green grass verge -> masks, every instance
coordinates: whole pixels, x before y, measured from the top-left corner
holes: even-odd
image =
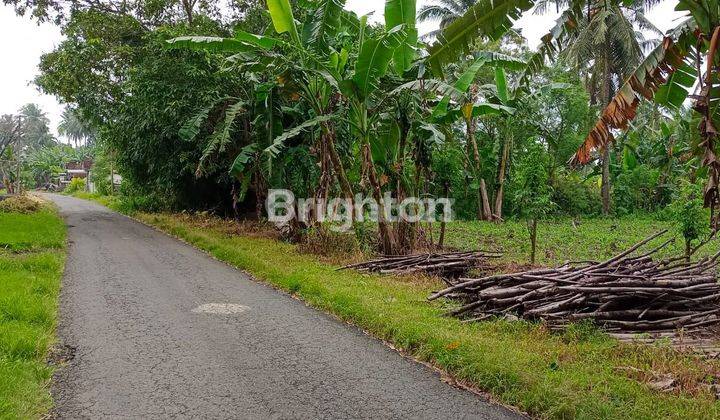
[[[52,403],[48,387],[52,374],[52,369],[46,362],[48,351],[53,342],[60,280],[64,266],[65,226],[55,212],[49,208],[32,214],[0,213],[0,418],[39,418],[48,411]]]
[[[123,210],[121,207],[121,199],[117,196],[111,196],[103,195],[95,193],[91,193],[83,191],[77,191],[70,194],[69,195],[74,197],[93,201],[98,203],[104,206],[114,210],[119,211]]]
[[[557,265],[569,260],[600,260],[607,259],[656,232],[666,228],[669,232],[664,239],[669,239],[671,234],[676,236],[675,242],[663,250],[663,254],[683,255],[684,243],[673,224],[667,221],[659,220],[651,215],[643,215],[616,219],[602,218],[575,220],[568,218],[559,218],[540,222],[538,226],[537,265]],[[529,234],[524,221],[510,220],[502,223],[493,223],[478,221],[461,221],[447,223],[446,245],[462,249],[475,249],[496,250],[504,252],[503,261],[521,264],[529,262],[530,248]],[[718,251],[710,244],[699,251],[698,256]],[[439,228],[436,223],[433,231],[435,240],[439,237]]]
[[[191,243],[218,258],[253,274],[258,278],[299,297],[312,306],[329,312],[366,330],[417,358],[432,363],[459,379],[491,393],[501,402],[515,406],[536,416],[556,418],[720,418],[720,405],[700,384],[718,371],[717,363],[700,361],[692,357],[680,354],[663,345],[641,346],[620,343],[590,327],[580,325],[572,327],[563,334],[553,334],[534,323],[498,321],[468,324],[442,316],[447,302],[427,303],[426,296],[440,285],[431,281],[361,274],[347,271],[337,272],[334,266],[320,262],[312,256],[299,254],[294,246],[270,239],[233,236],[206,223],[194,224],[192,218],[163,214],[135,214],[139,219]],[[648,379],[641,372],[673,375],[683,386],[683,390],[673,393],[656,392],[643,381]]]

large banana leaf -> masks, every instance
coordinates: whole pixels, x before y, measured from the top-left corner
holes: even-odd
[[[442,76],[442,66],[446,63],[457,60],[462,54],[468,54],[472,43],[479,37],[487,37],[496,40],[510,29],[514,20],[519,18],[522,12],[529,10],[533,6],[534,0],[478,0],[465,14],[446,27],[438,34],[436,42],[428,48],[429,55],[427,59],[431,69],[436,76]]]
[[[670,33],[679,34],[677,41],[668,35],[640,64],[621,87],[608,105],[602,112],[601,117],[590,132],[571,160],[572,164],[583,164],[589,162],[593,150],[601,149],[614,140],[612,129],[626,129],[629,122],[635,118],[638,106],[642,99],[652,100],[663,84],[670,84],[667,88],[661,92],[664,96],[660,100],[673,105],[684,95],[677,90],[689,83],[690,72],[688,72],[685,60],[689,53],[694,47],[696,38],[693,32],[696,26],[692,20],[687,20]],[[671,77],[679,68],[684,73],[676,78]]]
[[[226,111],[222,123],[218,125],[213,133],[210,137],[207,145],[206,145],[197,168],[196,175],[201,176],[208,160],[216,154],[224,152],[228,146],[232,143],[232,135],[235,121],[238,116],[245,112],[247,103],[244,101],[240,100],[229,106]]]
[[[504,105],[490,103],[484,102],[474,103],[472,109],[472,113],[473,117],[476,117],[488,115],[494,115],[507,114],[512,115],[515,113],[516,109],[512,107]]]
[[[328,47],[328,40],[337,34],[341,25],[341,16],[344,8],[345,0],[321,0],[315,9],[310,11],[306,22],[303,26],[303,38],[307,44],[319,51],[326,51]]]
[[[497,89],[497,96],[502,104],[507,104],[509,99],[509,93],[508,89],[506,76],[504,70],[499,67],[495,67],[495,81]]]
[[[453,86],[455,90],[464,93],[469,89],[475,79],[477,73],[486,63],[486,57],[482,57],[475,60],[468,68],[458,79]],[[446,94],[435,107],[432,112],[433,118],[437,120],[444,117],[448,113],[450,102],[450,96]]]
[[[280,40],[267,36],[253,34],[244,31],[238,30],[235,34],[234,38],[240,40],[249,44],[255,45],[262,48],[267,50],[273,48],[277,43],[281,42]]]
[[[655,101],[660,104],[673,108],[680,108],[687,97],[689,93],[689,89],[693,87],[697,79],[698,75],[695,67],[686,63],[676,69],[670,76],[665,84],[659,87],[655,95]]]
[[[389,93],[392,95],[396,95],[405,90],[410,90],[416,92],[429,92],[434,93],[439,96],[448,96],[454,100],[458,100],[463,97],[464,92],[457,89],[452,85],[438,79],[429,79],[425,80],[415,80],[402,84]]]
[[[195,139],[201,130],[202,125],[208,117],[209,113],[215,105],[214,103],[212,106],[201,109],[201,110],[187,121],[179,130],[178,134],[181,139],[185,141],[191,141]]]
[[[264,152],[275,158],[284,148],[287,140],[300,134],[305,130],[326,121],[330,120],[337,116],[330,114],[332,115],[323,115],[310,119],[295,127],[286,131],[282,134],[274,138],[273,143],[264,150]]]
[[[395,51],[404,41],[407,35],[404,25],[399,25],[384,33],[378,38],[366,40],[362,46],[355,67],[355,73],[352,79],[357,88],[358,93],[365,99],[377,86],[378,80],[386,74],[389,63]]]
[[[298,43],[300,41],[295,22],[290,2],[289,0],[267,0],[267,6],[276,32],[279,33],[289,32],[293,40]]]
[[[515,69],[520,68],[525,65],[524,61],[507,55],[493,52],[484,51],[477,54],[477,58],[458,79],[453,85],[454,91],[465,94],[473,83],[479,70],[486,64],[490,63],[496,65],[496,72],[501,70],[503,77],[503,86],[497,85],[496,89],[499,96],[501,94],[500,89],[503,89],[504,98],[503,103],[507,102],[507,85],[504,81],[504,73],[501,68],[508,68]],[[433,110],[432,114],[435,119],[444,117],[448,112],[451,97],[446,94]]]
[[[675,10],[679,11],[688,11],[691,15],[698,28],[707,34],[711,34],[717,24],[720,20],[720,3],[716,0],[679,0]]]
[[[398,158],[398,154],[400,134],[400,129],[396,120],[389,120],[379,129],[376,137],[370,143],[374,164],[389,168]]]
[[[396,49],[393,55],[393,65],[396,73],[401,76],[406,70],[410,68],[416,56],[416,47],[418,39],[418,32],[416,28],[416,0],[387,0],[385,4],[385,21],[386,29],[390,30],[400,25],[405,25],[407,36],[402,45]]]
[[[527,63],[526,61],[509,55],[491,51],[480,51],[473,54],[476,59],[484,59],[486,63],[509,70],[520,70],[526,67]]]
[[[236,157],[230,167],[229,172],[232,175],[240,179],[245,174],[248,164],[252,162],[255,157],[255,153],[260,149],[258,143],[252,143],[242,148],[240,152]]]

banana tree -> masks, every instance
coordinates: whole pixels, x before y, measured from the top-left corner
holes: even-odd
[[[661,44],[652,50],[625,82],[602,112],[601,116],[571,161],[576,164],[585,164],[593,158],[593,151],[606,148],[615,141],[614,130],[625,130],[636,115],[641,100],[652,100],[671,109],[679,109],[688,97],[694,101],[692,107],[700,118],[699,133],[703,150],[702,164],[708,168],[708,178],[704,193],[704,206],[711,208],[711,215],[720,203],[718,188],[720,184],[720,163],[716,155],[717,126],[720,122],[720,113],[717,108],[720,103],[720,77],[717,70],[720,63],[720,3],[700,0],[679,0],[676,10],[687,12],[689,17],[667,33]],[[713,225],[717,228],[718,219],[713,218]],[[694,85],[695,93],[688,95]]]
[[[288,0],[268,1],[268,9],[277,35],[285,34],[287,38],[277,38],[238,31],[233,38],[194,36],[175,38],[169,41],[172,46],[233,54],[228,57],[228,61],[245,67],[255,65],[255,72],[273,74],[278,87],[286,96],[304,101],[310,109],[307,121],[301,122],[301,127],[280,138],[282,130],[275,132],[275,137],[267,147],[259,148],[253,153],[275,157],[284,147],[284,142],[296,136],[319,127],[321,133],[314,148],[318,151],[318,164],[321,168],[321,184],[316,193],[320,198],[326,197],[329,183],[333,174],[346,198],[351,199],[353,194],[344,166],[335,146],[335,135],[334,120],[328,116],[333,115],[337,106],[337,82],[346,67],[349,50],[335,40],[342,33],[357,33],[360,21],[353,13],[343,10],[344,1],[329,0],[316,3],[308,12],[306,21],[298,28]],[[250,153],[238,155],[240,160],[247,160]],[[234,171],[245,166],[233,165]]]
[[[472,156],[472,165],[475,175],[478,193],[478,208],[477,215],[478,219],[492,220],[496,218],[491,210],[485,181],[481,175],[482,167],[482,162],[476,138],[477,119],[485,116],[502,114],[511,116],[515,110],[509,103],[510,98],[503,68],[520,69],[525,65],[523,61],[507,55],[491,52],[481,52],[465,71],[460,76],[453,85],[453,90],[446,94],[434,108],[432,115],[436,121],[450,121],[461,120],[465,123],[466,144],[468,151],[468,156]],[[495,69],[495,85],[485,86],[478,86],[475,82],[478,72],[486,65],[492,65]],[[510,139],[504,139],[501,159],[502,173],[499,186],[504,180],[504,168],[509,151]],[[500,204],[502,201],[502,189],[500,189]],[[458,99],[453,102],[453,95]],[[493,102],[488,101],[491,97]]]
[[[352,200],[353,192],[336,149],[334,124],[345,121],[352,126],[358,145],[365,172],[368,177],[373,195],[380,205],[379,229],[385,253],[393,253],[397,248],[395,239],[384,218],[385,212],[380,181],[373,161],[370,145],[377,127],[378,113],[368,112],[378,99],[373,97],[379,81],[387,72],[391,64],[396,73],[401,74],[410,67],[414,59],[417,31],[415,27],[415,2],[411,0],[389,0],[386,4],[386,30],[373,37],[366,36],[366,17],[359,19],[353,14],[342,9],[344,3],[339,0],[326,0],[313,4],[307,15],[308,19],[298,28],[289,0],[269,0],[268,9],[278,38],[244,33],[240,32],[233,38],[193,37],[176,38],[170,41],[174,46],[235,53],[231,58],[249,62],[258,57],[270,60],[276,68],[281,68],[280,74],[285,88],[293,89],[312,109],[311,118],[288,133],[276,137],[261,153],[276,154],[283,150],[285,141],[307,129],[319,126],[322,132],[319,148],[321,152],[320,166],[326,168],[324,162],[331,162],[338,182],[346,198]],[[333,43],[342,31],[355,34],[353,42]],[[347,109],[347,119],[337,113],[341,101]]]

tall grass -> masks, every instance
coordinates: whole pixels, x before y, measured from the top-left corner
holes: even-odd
[[[43,416],[52,405],[48,387],[52,374],[52,369],[46,362],[49,349],[54,340],[60,280],[64,264],[65,226],[55,212],[47,207],[38,212],[30,214],[0,213],[0,418],[37,418]]]

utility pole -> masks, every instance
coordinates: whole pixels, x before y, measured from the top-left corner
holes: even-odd
[[[18,158],[16,168],[16,194],[20,194],[21,192],[21,162]]]

